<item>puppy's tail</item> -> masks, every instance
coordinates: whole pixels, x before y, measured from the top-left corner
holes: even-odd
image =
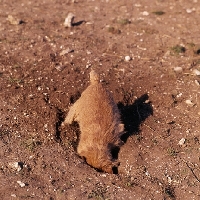
[[[100,77],[98,73],[93,70],[91,70],[90,75],[90,80],[91,84],[99,83],[100,81]]]

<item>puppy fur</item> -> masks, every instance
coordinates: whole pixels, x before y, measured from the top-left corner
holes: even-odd
[[[76,120],[79,124],[81,133],[80,136],[80,140],[77,149],[78,154],[85,159],[88,164],[102,171],[109,173],[113,173],[113,167],[118,167],[118,162],[112,158],[111,151],[114,147],[120,147],[123,143],[120,138],[124,131],[124,124],[121,123],[119,110],[113,99],[111,93],[106,90],[102,85],[99,80],[99,76],[93,69],[90,73],[90,84],[80,97],[69,110],[68,114],[65,119],[62,125],[69,124]]]

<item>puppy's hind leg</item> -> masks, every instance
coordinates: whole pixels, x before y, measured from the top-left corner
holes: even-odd
[[[62,126],[66,125],[67,124],[72,124],[73,121],[75,121],[76,115],[76,104],[75,104],[71,107],[70,107],[69,111],[63,123],[62,122]]]

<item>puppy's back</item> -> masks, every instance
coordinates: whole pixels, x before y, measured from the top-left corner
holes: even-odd
[[[118,133],[112,130],[118,129],[118,124],[121,123],[119,111],[110,92],[106,90],[100,82],[100,75],[93,70],[90,73],[90,84],[87,88],[82,94],[77,105],[78,115],[78,120],[80,127],[82,133],[81,138],[87,138],[87,140],[96,140],[103,143],[113,142],[112,140],[117,137],[118,137]]]

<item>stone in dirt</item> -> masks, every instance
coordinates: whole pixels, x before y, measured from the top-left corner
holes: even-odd
[[[7,19],[10,23],[10,24],[14,25],[18,25],[24,22],[20,19],[16,18],[11,15],[8,15]]]
[[[64,27],[69,28],[73,26],[74,17],[75,17],[73,13],[69,12],[71,13],[68,13],[68,15],[65,19],[64,23]]]
[[[17,182],[20,186],[21,187],[25,187],[25,183],[24,183],[21,181],[17,181]]]
[[[22,168],[23,168],[21,163],[19,162],[11,162],[10,164],[9,162],[9,167],[14,170],[18,172],[22,170]]]
[[[181,146],[183,146],[186,140],[185,138],[182,138],[179,142],[178,144]]]

